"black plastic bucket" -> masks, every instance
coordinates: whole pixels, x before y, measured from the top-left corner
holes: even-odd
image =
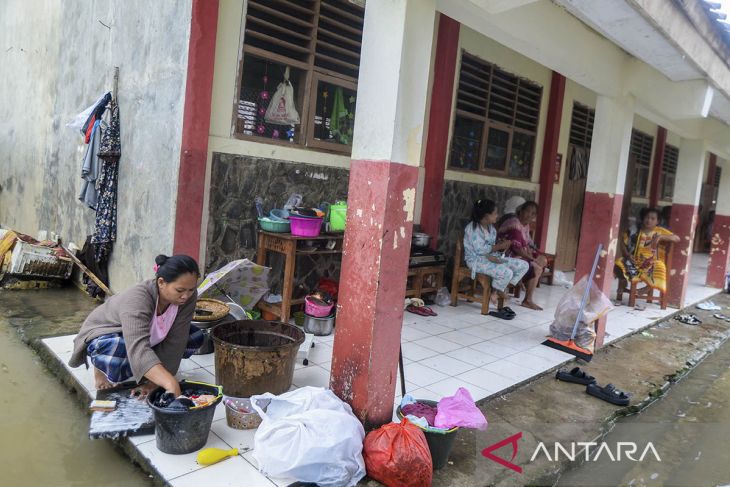
[[[153,405],[157,398],[166,391],[162,388],[155,389],[147,398],[147,403],[153,411],[155,422],[155,435],[157,448],[164,453],[173,454],[186,454],[194,452],[204,447],[207,441],[216,407],[222,399],[222,390],[221,386],[189,381],[181,381],[180,385],[183,393],[192,389],[216,396],[216,400],[211,404],[200,408],[190,409],[185,411],[163,408]]]
[[[441,469],[447,465],[449,457],[454,445],[459,428],[457,427],[441,432],[437,432],[426,430],[421,428],[425,435],[432,458],[433,468],[435,470]],[[416,402],[435,407],[439,404],[435,401],[416,399]],[[404,416],[401,411],[400,406],[397,406],[397,416],[402,419]]]

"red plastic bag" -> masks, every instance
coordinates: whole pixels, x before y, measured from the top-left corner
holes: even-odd
[[[431,485],[433,469],[432,459],[426,439],[422,430],[404,418],[401,423],[389,423],[376,430],[372,431],[366,435],[363,447],[363,455],[368,476],[382,483],[388,487],[426,487]]]

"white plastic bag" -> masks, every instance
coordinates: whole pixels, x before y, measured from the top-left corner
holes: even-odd
[[[550,326],[551,336],[560,340],[566,340],[570,338],[575,321],[580,308],[580,304],[589,279],[585,275],[579,282],[562,297],[555,311],[555,320]],[[580,320],[576,334],[575,341],[579,346],[592,350],[596,335],[593,323],[608,312],[615,308],[606,295],[601,292],[594,284],[590,289],[589,297],[584,307],[582,316]]]
[[[447,287],[443,287],[438,290],[434,300],[435,304],[439,306],[448,306],[451,302],[451,297]]]
[[[573,285],[572,281],[567,278],[566,274],[561,271],[557,270],[555,272],[554,270],[553,284],[558,285],[567,289],[570,289]]]
[[[274,94],[271,99],[265,114],[264,118],[267,123],[283,125],[296,125],[300,123],[300,118],[295,106],[294,99],[294,91],[289,79],[289,67],[286,67],[283,81],[279,84]]]
[[[315,483],[323,487],[354,486],[366,474],[362,451],[365,434],[362,424],[353,414],[350,407],[327,389],[312,387],[304,387],[278,396],[268,393],[251,397],[252,406],[263,419],[254,436],[254,457],[258,463],[260,471],[269,476],[294,478],[299,481]],[[268,402],[265,412],[261,407]]]

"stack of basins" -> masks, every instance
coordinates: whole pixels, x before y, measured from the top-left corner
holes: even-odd
[[[311,333],[317,336],[326,336],[332,333],[335,321],[334,304],[333,300],[327,296],[322,296],[323,293],[315,293],[305,297],[305,308],[304,329],[306,333]]]

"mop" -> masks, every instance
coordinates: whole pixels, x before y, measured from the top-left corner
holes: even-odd
[[[580,305],[575,321],[571,335],[570,340],[559,340],[553,337],[549,337],[542,344],[551,348],[567,353],[571,354],[587,362],[592,360],[593,352],[578,345],[574,341],[580,321],[582,317],[584,308],[589,297],[591,288],[603,245],[599,243],[596,253],[591,271]]]

